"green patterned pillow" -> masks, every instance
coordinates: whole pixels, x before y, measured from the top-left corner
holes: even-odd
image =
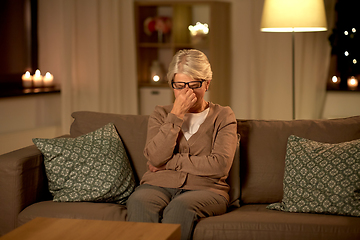
[[[322,143],[291,135],[288,139],[285,163],[285,171],[283,185],[284,195],[281,203],[274,203],[267,206],[268,209],[278,210],[292,212],[320,213],[356,216],[360,217],[360,139],[336,144]]]
[[[95,131],[76,138],[43,139],[37,138],[33,139],[34,143],[44,156],[44,161],[46,173],[49,183],[49,189],[53,196],[53,201],[62,202],[76,202],[80,201],[95,202],[112,202],[125,204],[127,199],[134,189],[135,183],[133,172],[123,145],[113,123],[110,123],[105,126]]]

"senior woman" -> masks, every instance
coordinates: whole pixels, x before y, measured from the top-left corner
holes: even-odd
[[[140,222],[173,223],[181,224],[181,239],[191,239],[195,225],[202,218],[226,213],[229,199],[228,191],[229,187],[226,181],[235,153],[237,138],[237,128],[236,121],[233,111],[228,107],[224,107],[204,100],[204,96],[209,87],[212,77],[211,66],[205,54],[195,49],[177,51],[170,64],[167,76],[174,91],[175,99],[173,105],[163,106],[157,106],[149,118],[147,138],[144,154],[147,159],[148,171],[143,175],[140,184],[127,201],[128,221]]]

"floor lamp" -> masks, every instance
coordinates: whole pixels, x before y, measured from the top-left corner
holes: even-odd
[[[327,25],[324,4],[323,0],[265,0],[262,16],[261,25],[261,32],[292,32],[292,113],[293,120],[295,118],[295,32],[308,32],[327,31]]]

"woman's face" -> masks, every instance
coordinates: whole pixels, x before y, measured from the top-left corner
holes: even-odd
[[[197,98],[197,103],[194,105],[202,104],[205,93],[209,87],[210,81],[205,81],[201,84],[203,85],[199,88],[192,89],[195,94]],[[177,73],[174,77],[174,82],[183,82],[188,83],[194,81],[199,81],[199,80],[194,79],[187,75],[181,73]],[[174,93],[176,99],[179,94],[180,94],[182,89],[174,89]],[[188,84],[187,86],[186,84],[185,88],[189,88]]]

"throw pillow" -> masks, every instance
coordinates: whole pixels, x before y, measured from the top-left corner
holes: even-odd
[[[135,183],[133,172],[122,142],[115,128],[114,124],[110,123],[95,131],[76,138],[65,138],[45,139],[37,138],[33,139],[34,143],[44,156],[45,169],[48,180],[49,189],[53,196],[53,201],[64,202],[86,201],[97,202],[112,202],[125,204],[127,199],[134,189]]]
[[[288,139],[285,163],[285,171],[283,183],[283,198],[281,203],[274,203],[267,206],[268,209],[278,210],[290,212],[320,213],[356,216],[360,217],[360,139],[336,144],[322,143],[291,135]]]

